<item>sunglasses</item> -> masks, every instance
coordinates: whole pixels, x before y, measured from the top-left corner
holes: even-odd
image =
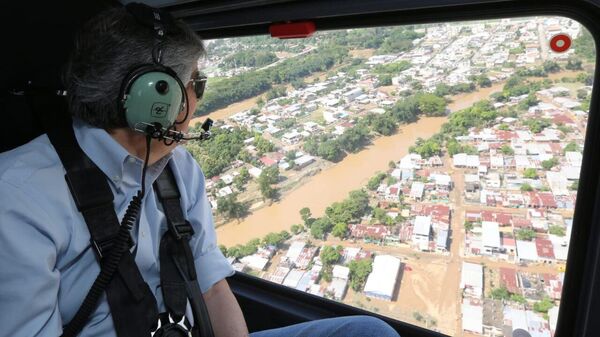
[[[191,78],[190,81],[192,85],[192,87],[196,95],[196,97],[199,101],[203,96],[204,92],[206,86],[207,78],[205,75],[198,73],[194,73]]]

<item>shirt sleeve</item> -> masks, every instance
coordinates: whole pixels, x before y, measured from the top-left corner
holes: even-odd
[[[217,244],[217,239],[213,221],[212,212],[205,187],[205,178],[199,166],[186,150],[186,164],[187,172],[193,172],[186,180],[186,189],[191,192],[189,194],[190,205],[187,210],[188,221],[192,224],[195,232],[194,237],[191,239],[190,244],[194,257],[197,274],[200,287],[203,293],[207,291],[216,283],[221,280],[234,274],[234,269],[223,255]]]
[[[28,198],[23,191],[4,181],[0,181],[0,213],[2,217],[0,229],[0,323],[1,335],[16,337],[39,336],[59,336],[62,332],[62,322],[58,307],[58,295],[60,280],[60,274],[56,267],[56,263],[58,252],[52,234],[44,224],[48,222],[48,216],[32,198]]]

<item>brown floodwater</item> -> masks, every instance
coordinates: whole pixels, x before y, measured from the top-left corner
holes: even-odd
[[[356,154],[350,154],[339,163],[315,175],[306,183],[282,197],[282,200],[271,205],[257,210],[240,222],[232,221],[221,226],[216,229],[219,243],[229,247],[236,244],[242,244],[254,238],[260,238],[271,232],[285,230],[289,230],[290,226],[302,222],[298,211],[304,207],[309,207],[314,217],[322,216],[326,207],[334,202],[344,200],[350,191],[362,188],[377,171],[384,171],[388,169],[388,162],[392,160],[397,161],[408,152],[408,147],[414,144],[417,138],[427,138],[436,133],[448,117],[423,117],[418,122],[401,127],[395,135],[375,139],[370,146]]]
[[[317,174],[304,184],[283,196],[282,200],[271,205],[257,210],[241,221],[231,221],[221,226],[216,229],[219,243],[229,247],[238,244],[243,244],[254,238],[261,238],[268,233],[283,230],[289,230],[291,225],[301,223],[299,210],[304,207],[309,207],[314,217],[322,216],[326,207],[347,197],[349,192],[364,187],[369,178],[373,176],[377,171],[386,171],[390,160],[397,161],[408,152],[408,148],[413,145],[417,138],[427,138],[438,132],[448,117],[423,117],[418,122],[400,127],[399,131],[395,135],[376,138],[370,146],[356,154],[350,154],[339,163]],[[453,96],[448,108],[452,112],[467,108],[479,100],[488,99],[493,93],[502,91],[505,82],[499,82],[487,88],[481,88],[475,92]],[[203,120],[207,117],[217,120],[226,118],[237,112],[252,107],[256,102],[256,97],[229,106],[202,117],[197,120]],[[566,76],[574,76],[579,72],[561,72],[554,74],[550,74],[549,78],[554,79]],[[531,78],[538,81],[543,78]]]

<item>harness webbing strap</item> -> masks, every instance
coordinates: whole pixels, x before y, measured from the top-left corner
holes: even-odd
[[[37,97],[33,102],[34,108],[40,111],[48,110],[56,112],[59,117],[53,120],[44,120],[48,136],[66,170],[65,178],[77,207],[82,214],[90,233],[92,245],[95,251],[97,260],[101,262],[102,256],[111,248],[111,241],[119,230],[120,226],[113,204],[113,195],[103,173],[82,150],[76,140],[66,104],[63,98],[55,97]],[[116,331],[118,337],[148,337],[153,326],[157,321],[158,313],[156,301],[148,286],[144,281],[130,252],[126,251],[119,262],[117,271],[106,289],[107,298]],[[64,331],[80,331],[83,326],[74,327],[69,323],[64,327]]]
[[[163,296],[167,308],[180,319],[185,313],[186,305],[189,299],[194,317],[194,325],[191,332],[194,337],[215,337],[212,327],[208,310],[204,301],[197,278],[193,255],[188,242],[194,233],[192,226],[185,218],[181,207],[180,194],[171,167],[167,166],[155,182],[155,189],[163,207],[168,223],[168,229],[161,239],[160,248],[160,273]]]

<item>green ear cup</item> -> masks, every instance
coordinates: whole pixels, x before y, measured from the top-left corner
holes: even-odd
[[[131,85],[125,97],[123,105],[128,125],[132,128],[143,128],[144,123],[158,123],[163,127],[169,127],[175,122],[176,118],[182,107],[183,92],[176,79],[166,73],[158,71],[152,71],[144,74],[138,77]]]

